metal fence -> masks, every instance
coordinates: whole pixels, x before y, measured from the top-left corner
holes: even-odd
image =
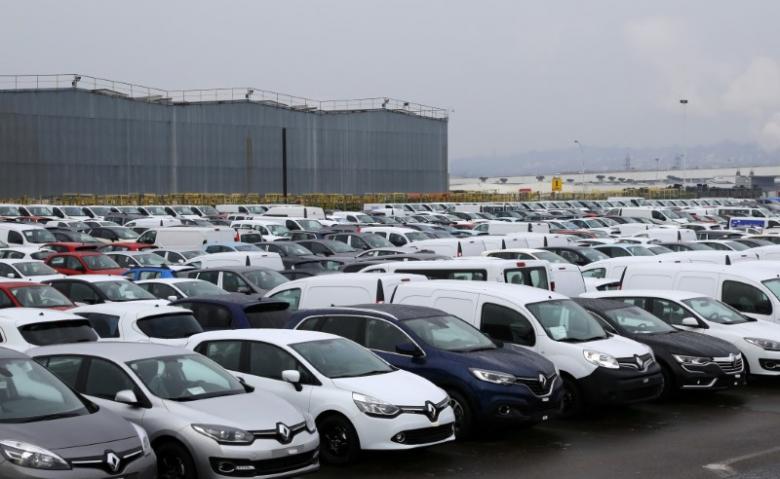
[[[48,74],[44,75],[0,75],[0,90],[27,90],[76,88],[112,96],[153,103],[175,104],[211,102],[254,102],[276,107],[300,111],[325,112],[386,110],[435,119],[448,119],[448,113],[446,109],[385,97],[339,100],[318,100],[250,87],[174,90],[168,90],[125,82],[78,74]]]

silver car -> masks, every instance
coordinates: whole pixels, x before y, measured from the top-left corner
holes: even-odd
[[[152,479],[157,477],[156,459],[145,431],[104,408],[100,408],[72,391],[55,376],[27,356],[0,347],[0,448],[0,477],[19,479],[82,479],[115,478]]]
[[[243,477],[286,477],[316,471],[319,467],[319,440],[313,418],[304,415],[287,402],[269,393],[253,390],[210,359],[187,350],[162,345],[112,342],[61,345],[34,349],[29,353],[67,383],[102,406],[145,428],[158,458],[158,472],[161,479],[173,479]]]

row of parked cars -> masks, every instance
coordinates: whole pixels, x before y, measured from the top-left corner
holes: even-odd
[[[266,211],[232,211],[244,225],[152,225],[121,241],[43,241],[47,227],[17,219],[0,224],[0,231],[20,231],[29,244],[10,243],[1,250],[0,296],[0,417],[4,440],[0,440],[0,477],[282,477],[316,471],[321,460],[341,465],[355,461],[362,450],[405,450],[490,434],[495,427],[514,427],[579,415],[592,410],[675,396],[684,391],[713,391],[742,387],[751,375],[780,375],[780,269],[774,246],[750,241],[772,236],[771,227],[749,232],[712,222],[743,248],[715,249],[698,238],[692,223],[646,223],[631,234],[613,226],[570,229],[554,228],[553,220],[515,221],[481,218],[446,225],[464,235],[412,227],[423,223],[381,223],[377,218],[396,218],[368,208],[366,212],[339,212],[318,220],[303,216],[268,216]],[[265,222],[286,228],[275,239],[245,222]],[[318,222],[319,226],[289,230],[285,224],[291,218]],[[254,243],[234,241],[249,228],[261,237]],[[404,236],[404,245],[395,245],[390,235]],[[595,219],[581,210],[577,220]]]

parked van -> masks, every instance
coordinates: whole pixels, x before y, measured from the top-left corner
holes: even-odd
[[[638,238],[647,238],[659,242],[675,242],[696,241],[697,239],[696,232],[690,229],[682,228],[652,228],[632,236]]]
[[[284,270],[284,266],[280,255],[276,253],[261,251],[248,251],[244,252],[228,252],[208,254],[195,257],[183,264],[189,266],[199,269],[232,266],[260,266],[280,271]]]
[[[696,292],[720,300],[748,316],[756,318],[780,322],[780,266],[771,262],[758,261],[725,266],[694,263],[686,264],[684,268],[674,264],[645,264],[631,265],[626,268],[622,281],[622,289],[660,289]]]
[[[464,282],[443,280],[400,284],[391,300],[392,304],[404,304],[436,308],[467,321],[494,339],[528,348],[550,359],[558,367],[564,385],[565,395],[563,410],[564,415],[577,414],[589,403],[609,404],[645,401],[659,397],[663,388],[663,377],[650,348],[627,338],[608,334],[594,317],[570,299],[556,293],[535,288],[485,282]]]
[[[517,222],[495,221],[490,221],[478,224],[474,229],[476,231],[493,235],[499,235],[513,233],[550,233],[550,226],[548,223],[538,222]]]
[[[361,304],[382,303],[391,297],[398,285],[404,282],[427,280],[424,276],[412,274],[389,274],[367,275],[352,273],[340,273],[306,278],[288,282],[278,286],[267,293],[264,297],[285,301],[290,304],[290,310],[307,309],[337,306],[345,306]]]
[[[578,266],[571,263],[556,254],[546,250],[526,248],[517,248],[513,249],[484,251],[483,256],[508,260],[522,261],[529,260],[539,260],[549,262],[550,279],[551,283],[555,285],[554,290],[569,297],[576,297],[587,290],[586,284]]]
[[[263,215],[268,209],[268,207],[261,205],[249,205],[227,204],[220,204],[215,206],[216,211],[221,214],[239,213],[249,215]]]
[[[250,229],[259,232],[262,236],[264,241],[275,241],[285,238],[289,232],[288,228],[277,221],[271,220],[246,219],[231,222],[230,227],[237,230],[242,229]]]
[[[373,215],[402,217],[411,213],[398,205],[385,203],[369,203],[363,205],[363,211]]]
[[[684,223],[687,221],[670,209],[666,208],[629,207],[624,208],[616,208],[607,211],[606,216],[619,216],[645,218],[650,218],[670,223]]]
[[[148,216],[150,217],[140,218],[126,222],[124,226],[131,229],[138,228],[144,228],[167,227],[179,226],[183,223],[180,219],[172,217]]]
[[[51,243],[57,241],[53,234],[42,226],[33,224],[23,223],[0,223],[0,243],[5,243],[11,246],[17,245],[30,246],[42,246],[47,243]]]
[[[525,233],[511,233],[502,237],[503,241],[502,248],[539,248],[575,246],[578,238],[564,234]]]
[[[325,219],[324,209],[318,207],[314,207],[295,205],[281,205],[269,207],[263,215],[266,216],[289,217],[298,217],[308,219]]]
[[[231,242],[235,240],[235,232],[232,228],[218,227],[161,227],[159,228],[152,228],[144,232],[137,238],[136,242],[146,244],[152,244],[161,248],[179,250],[194,250],[203,249],[206,244],[217,243]]]
[[[250,219],[260,220],[274,222],[283,226],[292,231],[318,231],[324,228],[324,219],[320,220],[317,219],[300,217],[300,218],[280,216],[267,216],[257,216]]]
[[[440,255],[453,257],[472,256],[480,256],[482,252],[486,250],[485,237],[475,237],[473,238],[450,238],[428,239],[417,241],[407,244],[401,248],[405,251],[413,253],[423,251],[430,251]]]

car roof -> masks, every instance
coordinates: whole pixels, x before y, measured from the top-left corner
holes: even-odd
[[[189,355],[196,354],[192,351],[172,346],[150,343],[142,343],[111,341],[101,341],[97,342],[86,342],[56,345],[34,348],[28,351],[29,356],[68,355],[87,355],[105,358],[115,362],[127,362],[150,358],[178,355]]]
[[[125,277],[117,275],[99,275],[75,275],[67,276],[64,278],[60,278],[56,280],[51,280],[53,281],[76,280],[90,283],[94,283],[108,281],[129,281]]]
[[[111,255],[113,254],[120,255],[132,256],[143,255],[154,254],[153,252],[149,251],[133,251],[127,250],[129,251],[110,251],[103,254]]]
[[[144,314],[146,316],[161,314],[180,313],[184,312],[191,313],[191,311],[185,309],[177,306],[170,306],[147,302],[153,300],[143,300],[141,301],[131,301],[104,303],[91,305],[80,306],[71,310],[76,314],[83,312],[100,312],[109,314],[128,313]]]
[[[69,320],[78,319],[83,319],[75,313],[50,309],[32,308],[4,308],[0,310],[0,321],[12,321],[17,326],[42,322]]]
[[[429,280],[403,283],[398,287],[407,289],[412,288],[426,290],[448,289],[463,292],[467,292],[479,294],[501,294],[513,300],[517,300],[525,303],[529,303],[569,298],[555,292],[534,287],[529,286],[494,282],[451,280]]]
[[[2,280],[4,281],[0,281],[0,288],[4,289],[26,287],[34,287],[49,286],[44,284],[36,282],[28,281],[8,281]]]
[[[575,302],[584,307],[600,311],[607,311],[615,309],[623,309],[633,307],[634,305],[621,302],[617,300],[604,299],[600,298],[572,298]]]
[[[240,273],[256,271],[266,271],[264,272],[272,271],[277,272],[274,269],[260,266],[212,266],[214,267],[203,268],[199,269],[187,270],[187,273],[192,273],[212,271],[226,271]]]
[[[289,329],[243,329],[239,330],[224,330],[201,333],[191,336],[187,342],[214,340],[253,340],[269,342],[276,344],[287,345],[319,340],[338,339],[342,337],[333,334],[316,331],[297,330]]]
[[[593,296],[597,296],[603,299],[610,298],[617,298],[634,296],[649,297],[660,297],[680,301],[693,298],[705,297],[705,294],[687,291],[654,289],[626,289],[622,290],[616,290],[587,293],[583,293],[581,297],[586,298]]]
[[[89,256],[104,255],[104,253],[99,251],[91,250],[82,250],[78,251],[74,251],[58,252],[51,256],[79,256],[77,257]]]
[[[137,284],[162,283],[169,284],[175,284],[185,282],[207,282],[204,280],[195,278],[183,277],[173,277],[171,278],[155,278],[136,281],[134,282]]]
[[[259,304],[271,304],[280,305],[285,304],[289,306],[289,303],[284,301],[270,298],[264,298],[257,294],[229,293],[227,294],[205,295],[182,298],[172,302],[174,306],[181,302],[204,302],[217,303],[227,305],[238,305],[244,307]]]
[[[10,264],[27,263],[34,262],[43,263],[43,261],[30,258],[6,258],[4,259],[0,259],[0,263]]]
[[[433,308],[422,306],[398,304],[363,304],[351,306],[345,306],[326,308],[320,308],[309,310],[302,310],[295,313],[291,316],[298,317],[336,313],[343,314],[347,313],[364,312],[378,314],[394,320],[401,321],[426,317],[438,317],[448,314],[440,310]]]

